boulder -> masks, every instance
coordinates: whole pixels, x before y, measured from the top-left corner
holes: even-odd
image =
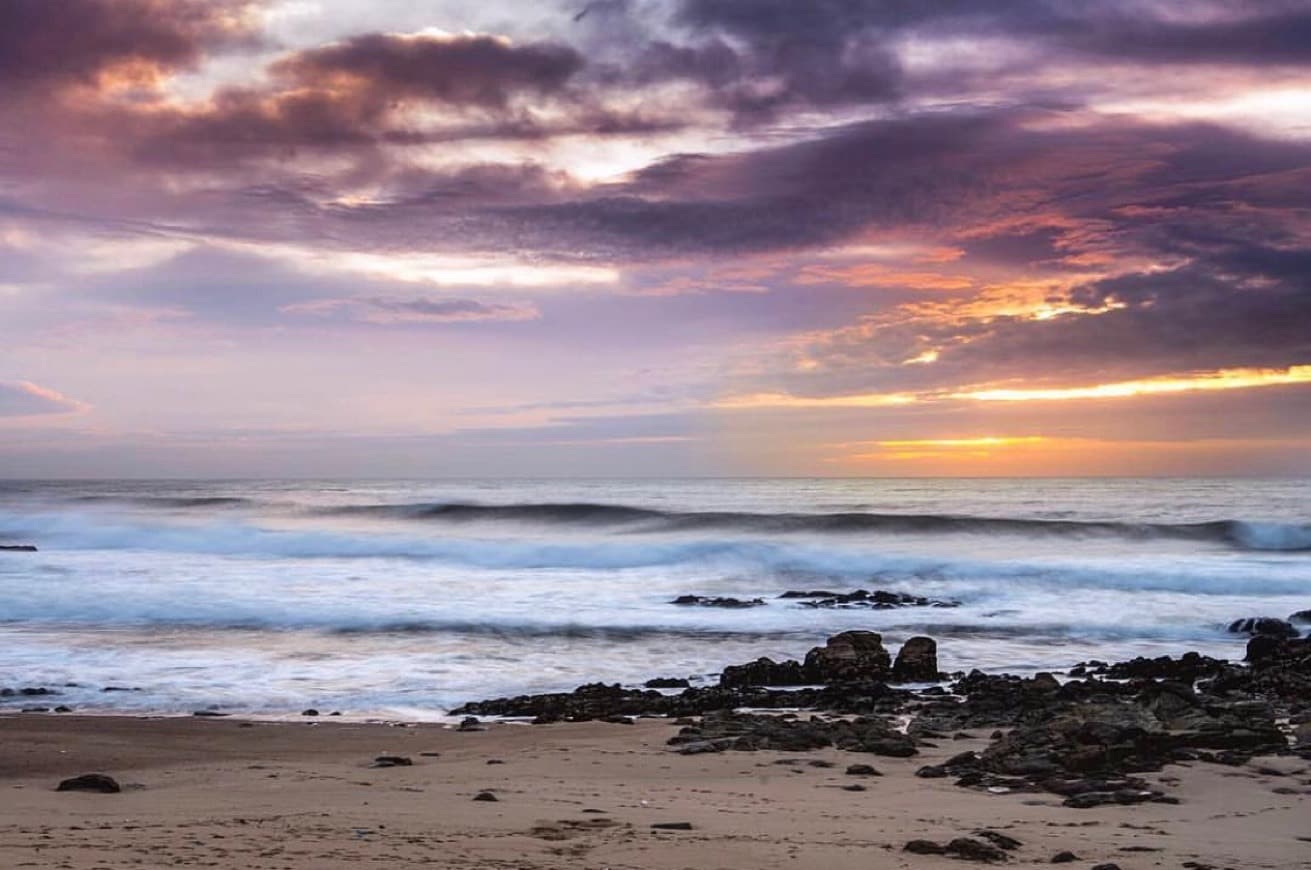
[[[803,666],[807,672],[816,676],[820,682],[829,683],[836,682],[886,679],[890,674],[891,657],[884,647],[880,633],[854,630],[841,633],[829,638],[824,647],[815,647],[807,653]]]
[[[767,657],[762,657],[754,661],[741,665],[725,667],[721,674],[719,686],[729,688],[760,686],[795,686],[814,682],[799,663],[792,660],[777,662]]]
[[[38,552],[37,547],[30,545],[0,545],[0,552]]]
[[[893,682],[935,682],[941,677],[938,668],[936,641],[929,637],[917,636],[907,640],[898,652],[892,671]]]
[[[81,791],[105,794],[119,793],[122,789],[113,778],[105,774],[93,773],[66,779],[60,782],[56,790],[61,792],[72,791]]]
[[[1299,632],[1293,625],[1283,620],[1271,617],[1252,617],[1235,620],[1228,627],[1229,633],[1245,634],[1254,636],[1263,635],[1281,638],[1298,638]]]

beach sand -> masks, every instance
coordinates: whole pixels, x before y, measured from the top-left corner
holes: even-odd
[[[1125,870],[1186,867],[1190,861],[1219,868],[1311,868],[1311,764],[1295,758],[1255,759],[1246,766],[1179,765],[1147,778],[1183,800],[1181,804],[1069,810],[1052,794],[984,794],[912,775],[918,767],[985,744],[982,740],[948,740],[910,760],[827,750],[798,756],[772,752],[677,755],[664,746],[677,727],[666,719],[624,724],[493,725],[483,732],[459,732],[436,725],[397,726],[320,721],[244,723],[233,719],[86,717],[27,714],[0,718],[0,868],[138,868],[185,866],[240,868],[480,867],[493,868],[939,868],[971,866],[953,858],[902,852],[905,842],[919,837],[942,842],[988,827],[1020,840],[1009,865],[1045,865],[1063,849],[1076,853],[1075,869],[1113,862]],[[60,779],[92,771],[113,775],[125,790],[109,795],[55,791]],[[370,768],[378,755],[407,755],[414,766]],[[872,763],[884,777],[847,776],[844,768],[853,763]],[[655,830],[653,823],[690,822],[693,830]],[[499,801],[474,801],[481,790],[491,790]]]

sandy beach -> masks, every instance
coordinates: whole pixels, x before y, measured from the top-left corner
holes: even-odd
[[[919,838],[942,842],[990,828],[1021,841],[1007,863],[1044,866],[1063,850],[1078,856],[1069,866],[1264,868],[1311,867],[1311,765],[1297,757],[1257,758],[1238,768],[1212,764],[1174,765],[1146,778],[1183,797],[1181,804],[1069,809],[1051,794],[987,794],[913,776],[916,768],[986,744],[984,740],[946,740],[907,760],[827,749],[801,755],[764,751],[682,756],[664,745],[677,728],[668,720],[640,720],[635,724],[491,725],[486,731],[462,732],[436,725],[241,722],[234,719],[86,717],[27,714],[0,718],[0,867],[129,868],[195,865],[226,868],[469,867],[522,868],[939,868],[964,866],[959,859],[903,852],[904,843]],[[55,791],[60,779],[90,772],[109,773],[124,787],[119,795]],[[370,767],[379,755],[408,756],[413,766]],[[848,764],[871,763],[883,776],[847,776]],[[689,822],[692,830],[658,830],[653,824]],[[473,800],[481,790],[493,792],[497,802]]]

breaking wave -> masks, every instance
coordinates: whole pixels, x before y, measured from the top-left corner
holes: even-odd
[[[535,503],[496,505],[468,503],[415,503],[387,505],[355,505],[325,509],[324,513],[452,523],[507,522],[604,528],[627,527],[639,532],[706,531],[728,530],[766,534],[807,533],[985,534],[1116,537],[1134,540],[1168,539],[1219,543],[1247,550],[1293,551],[1311,550],[1311,526],[1226,520],[1192,523],[1144,523],[1000,518],[939,514],[911,514],[848,512],[826,513],[762,513],[719,511],[668,511],[633,506],[590,503]]]

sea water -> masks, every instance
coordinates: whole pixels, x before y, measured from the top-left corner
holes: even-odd
[[[1080,660],[1199,652],[1241,659],[1244,640],[1224,628],[1240,616],[1285,616],[1311,607],[1311,480],[878,480],[779,480],[0,482],[0,544],[35,544],[38,553],[0,552],[0,687],[58,687],[58,702],[84,712],[185,712],[210,708],[253,715],[290,716],[308,707],[359,717],[437,718],[464,701],[509,694],[566,690],[596,680],[635,684],[654,676],[687,676],[710,682],[723,666],[764,656],[796,658],[831,634],[850,629],[878,630],[891,648],[913,634],[937,638],[942,668],[1024,671],[1065,668]],[[954,608],[816,609],[777,596],[788,590],[883,589],[960,602]],[[670,604],[683,594],[765,599],[766,605],[738,610]],[[32,698],[0,698],[0,710],[34,704]]]

